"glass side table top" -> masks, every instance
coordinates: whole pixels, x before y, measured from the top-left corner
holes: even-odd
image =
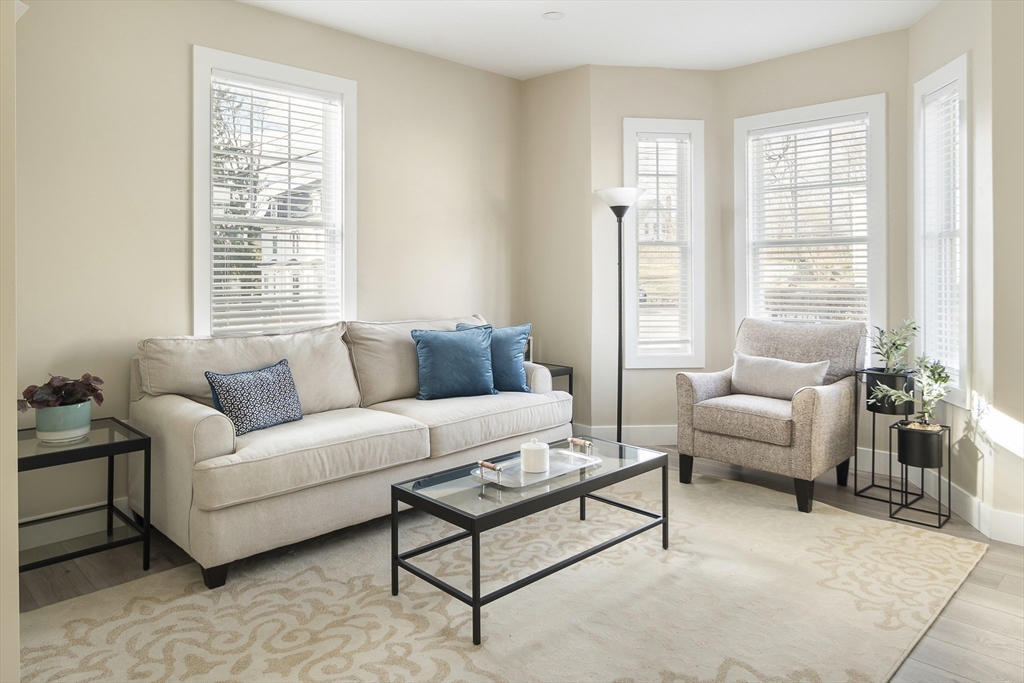
[[[79,439],[72,441],[57,443],[44,443],[37,438],[33,428],[18,430],[18,459],[41,455],[52,454],[64,451],[74,450],[129,441],[143,441],[149,438],[119,420],[112,418],[94,419],[91,424],[91,431]]]
[[[422,497],[431,499],[472,517],[478,517],[523,501],[540,496],[585,480],[591,480],[665,456],[663,452],[587,437],[593,444],[591,455],[599,459],[599,463],[589,468],[568,473],[535,485],[514,489],[501,488],[472,474],[477,467],[475,463],[444,472],[394,485]],[[518,457],[520,453],[516,452],[487,460],[493,464]],[[552,450],[570,448],[567,440],[549,444]]]

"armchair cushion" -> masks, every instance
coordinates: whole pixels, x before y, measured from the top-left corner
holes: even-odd
[[[789,401],[799,389],[808,386],[821,386],[831,361],[827,360],[815,363],[798,363],[779,359],[750,356],[734,351],[735,360],[732,379],[732,393],[770,397]]]
[[[793,428],[792,402],[774,398],[741,394],[734,394],[703,401],[694,405],[694,428],[703,431],[784,446],[791,445]]]

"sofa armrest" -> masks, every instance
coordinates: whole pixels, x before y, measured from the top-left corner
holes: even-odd
[[[810,449],[810,465],[809,480],[819,476],[851,457],[853,453],[854,437],[854,402],[856,377],[850,376],[829,385],[805,387],[797,391],[793,399],[794,443],[806,443]]]
[[[189,550],[188,528],[192,499],[192,476],[195,463],[233,453],[235,448],[234,426],[230,419],[213,408],[178,395],[167,394],[159,396],[144,395],[140,400],[131,402],[129,409],[129,420],[132,426],[151,436],[151,507],[152,523],[185,550]],[[134,510],[141,512],[143,497],[143,463],[141,457],[129,457],[129,503]]]
[[[544,366],[528,361],[524,363],[526,375],[527,385],[532,393],[547,393],[553,391],[553,381],[549,370]]]
[[[729,395],[731,388],[732,367],[722,371],[707,373],[680,372],[676,375],[678,428],[677,437],[677,447],[680,453],[693,456],[693,404],[713,398]]]

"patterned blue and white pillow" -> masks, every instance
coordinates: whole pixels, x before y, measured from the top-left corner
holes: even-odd
[[[212,391],[215,407],[231,419],[237,436],[283,423],[301,420],[303,416],[300,403],[288,362],[285,358],[273,366],[257,370],[226,374],[222,374],[209,371],[204,372]]]

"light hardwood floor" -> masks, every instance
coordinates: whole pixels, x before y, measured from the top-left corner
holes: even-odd
[[[974,682],[1000,681],[1024,682],[1024,548],[990,540],[955,515],[941,532],[989,543],[989,550],[893,678],[894,683],[955,681]],[[142,572],[140,546],[135,544],[20,574],[21,612],[27,611],[190,563],[191,558],[159,532],[154,532],[151,570]],[[887,504],[853,496],[851,472],[850,487],[837,487],[834,474],[828,473],[816,481],[815,500],[845,510],[880,519],[887,518]],[[742,481],[790,493],[793,485],[791,479],[759,471],[698,459],[694,469],[696,473]],[[669,451],[673,469],[678,467],[674,448],[663,447]]]

